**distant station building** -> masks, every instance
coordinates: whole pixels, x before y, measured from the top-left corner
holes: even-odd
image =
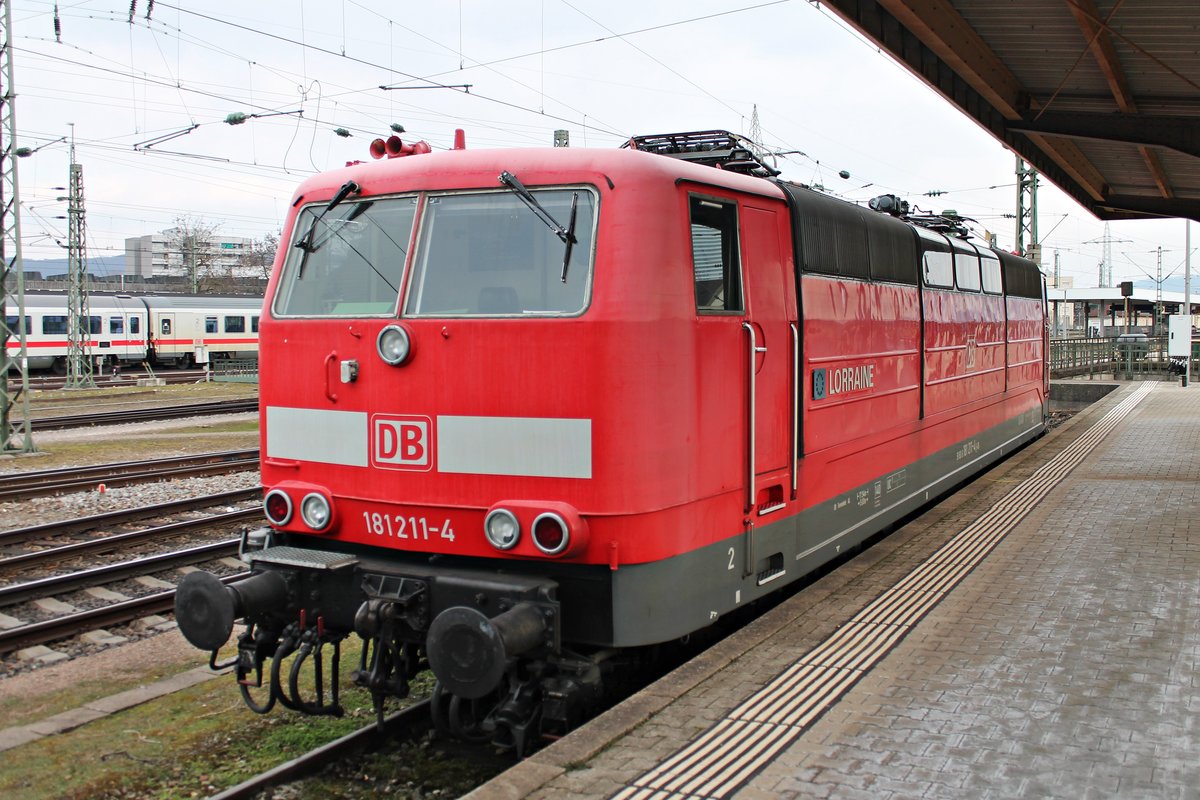
[[[1171,315],[1185,313],[1183,292],[1165,291],[1159,292],[1152,288],[1132,287],[1126,296],[1121,287],[1090,287],[1076,288],[1065,286],[1047,290],[1052,330],[1052,336],[1061,337],[1087,336],[1112,338],[1128,331],[1156,335],[1165,334],[1167,327],[1166,318]],[[1197,312],[1200,308],[1200,297],[1193,291],[1191,307],[1194,326]]]

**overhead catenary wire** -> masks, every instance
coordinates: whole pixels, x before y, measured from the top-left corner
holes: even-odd
[[[376,63],[350,55],[343,56],[326,48],[265,31],[255,31],[243,25],[189,9],[185,9],[166,3],[160,3],[160,5],[213,22],[252,32],[265,37],[300,46],[304,51],[311,50],[340,57],[359,64],[382,70],[389,69]],[[535,109],[478,92],[469,92],[471,97],[529,113],[537,114],[569,123],[578,124],[578,121],[550,114],[543,114]],[[412,80],[423,80],[419,76],[400,70],[390,70]],[[615,135],[621,135],[616,131],[597,128],[595,129]],[[445,85],[441,84],[451,91],[460,91]]]
[[[179,82],[168,79],[143,76],[130,72],[124,72],[57,56],[38,55],[58,59],[74,66],[98,69],[128,76],[167,88],[184,90],[221,100],[221,95],[211,91],[198,88],[181,86]],[[272,36],[301,47],[302,53],[310,49],[316,49],[322,52],[331,53],[328,49],[306,44],[300,41],[278,36],[273,34],[263,34]],[[483,98],[511,108],[538,113],[533,109],[528,107],[489,97]],[[596,125],[590,125],[599,132],[608,133],[619,138],[624,138],[625,134],[606,129]],[[548,114],[540,115],[577,125],[576,121]],[[230,22],[229,24],[252,33],[262,33]],[[354,60],[370,66],[378,66],[364,60],[347,57],[348,60]],[[361,93],[365,89],[349,89],[345,94],[352,94]],[[243,101],[233,98],[223,98],[232,103],[242,103]],[[286,103],[293,103],[295,99],[288,98],[280,101]],[[253,107],[261,109],[270,108],[256,103]],[[483,97],[477,92],[473,92],[471,97]],[[372,91],[380,87],[371,86]],[[225,22],[221,20],[214,20],[220,22]],[[36,51],[30,51],[31,55]],[[199,15],[212,19],[204,15]]]
[[[304,141],[315,133],[319,138],[327,125],[377,134],[391,122],[402,121],[413,135],[427,139],[436,149],[448,142],[449,133],[428,135],[425,130],[449,127],[448,122],[467,128],[471,147],[520,146],[527,142],[545,144],[549,140],[548,129],[556,121],[534,112],[540,110],[542,79],[546,90],[545,111],[559,111],[552,99],[554,85],[584,86],[593,83],[619,83],[626,72],[618,69],[551,69],[551,53],[564,52],[583,65],[594,53],[574,55],[569,47],[582,51],[608,41],[608,47],[626,47],[613,35],[597,29],[595,38],[570,34],[554,42],[549,31],[587,33],[578,20],[556,28],[557,20],[570,20],[579,15],[564,5],[558,10],[555,3],[545,3],[547,36],[540,42],[532,16],[525,14],[523,38],[504,34],[492,24],[482,39],[471,36],[473,19],[486,19],[481,13],[473,17],[468,8],[444,15],[443,24],[435,28],[433,14],[411,17],[365,0],[347,0],[323,13],[326,5],[308,2],[302,10],[307,21],[302,34],[296,13],[255,21],[250,7],[219,11],[215,5],[196,6],[199,10],[243,24],[244,35],[226,27],[213,36],[214,25],[196,23],[199,18],[160,3],[149,21],[140,13],[135,24],[129,25],[124,8],[103,10],[97,0],[79,0],[63,6],[64,39],[61,45],[48,38],[51,3],[46,0],[24,0],[26,25],[17,32],[28,50],[37,50],[103,67],[113,67],[130,75],[93,88],[93,108],[102,107],[109,96],[116,98],[111,107],[123,124],[136,112],[136,132],[123,138],[110,129],[102,129],[93,139],[128,144],[185,126],[183,105],[179,101],[179,91],[186,91],[186,113],[205,124],[185,140],[178,153],[153,152],[134,161],[123,159],[136,171],[155,163],[156,175],[217,175],[223,173],[237,185],[259,180],[252,175],[256,168],[278,168],[271,176],[305,175],[313,168],[307,159],[295,157],[306,149]],[[686,18],[655,24],[650,19],[641,24],[628,24],[634,17],[617,12],[598,13],[585,4],[575,3],[626,36],[635,37],[640,30],[646,32],[637,44],[736,109],[742,103],[743,91],[732,92],[697,70],[694,59],[673,56],[650,31],[692,24],[696,30],[686,30],[687,38],[707,36],[713,27],[734,30],[734,14],[743,17],[735,27],[763,30],[763,48],[769,46],[769,33],[779,31],[782,21],[790,25],[812,10],[849,33],[853,40],[872,47],[820,4],[775,2],[751,4],[753,0],[728,0],[729,8],[702,8]],[[838,148],[821,147],[805,132],[800,143],[807,155],[782,158],[792,175],[804,175],[818,159],[826,173],[846,164],[856,180],[851,184],[834,180],[828,188],[855,202],[862,202],[869,192],[889,191],[910,197],[928,190],[933,171],[918,172],[907,178],[896,172],[896,158],[887,156],[887,149],[860,145],[862,158],[854,154],[854,137],[832,140]],[[446,96],[401,97],[399,92],[380,93],[372,80],[359,80],[364,73],[343,56],[343,52],[374,64],[380,73],[401,82],[410,80],[397,72],[397,67],[420,77],[438,73],[429,66],[448,61],[443,55],[451,56],[460,73],[453,79],[440,78],[444,83],[482,83],[469,71],[481,64],[496,64],[502,71],[539,90],[532,100],[520,83],[504,84],[500,92],[493,91],[498,82],[485,80],[480,91],[524,107],[525,111],[509,113],[504,106],[481,103],[475,108],[462,92],[443,91]],[[316,104],[309,103],[304,121],[282,127],[260,122],[241,135],[240,149],[234,138],[219,133],[223,126],[213,124],[232,110],[253,111],[257,107],[295,107],[301,72],[294,68],[304,56],[306,71],[322,79],[322,119],[311,118]],[[656,75],[660,68],[649,63],[639,71],[648,78],[643,85],[627,79],[624,94],[637,102],[652,103],[663,94],[647,99],[647,92],[662,92],[688,98],[696,113],[729,115],[735,112],[680,80]],[[583,142],[606,147],[622,141],[630,121],[650,118],[610,112],[613,106],[595,107],[583,92],[567,92],[557,91],[587,114],[580,118],[583,127]],[[27,95],[32,81],[44,86],[38,97],[56,96],[73,103],[87,101],[85,83],[51,77],[62,73],[81,74],[80,68],[71,64],[55,64],[43,59],[49,70],[38,67],[24,73],[28,77],[22,84]],[[956,207],[961,213],[986,220],[1002,203],[990,187],[1004,182],[968,179],[962,183],[971,185],[937,201]],[[788,135],[779,136],[770,128],[800,106],[790,103],[774,109],[756,97],[766,114],[764,139],[782,149],[787,138],[796,139],[794,122],[788,121]],[[270,54],[275,47],[259,35],[258,28],[282,35],[286,38],[324,46],[330,55],[317,58],[317,50],[299,46],[282,58]],[[124,25],[135,45],[126,46],[124,29],[115,52],[95,36],[83,37],[79,19],[88,19],[86,30],[90,33],[118,23]],[[329,160],[334,164],[356,157],[338,140],[327,137]],[[282,177],[267,184],[284,187],[274,202],[283,207],[295,181]],[[301,145],[293,149],[291,158],[279,163],[289,134],[296,134]],[[200,159],[212,154],[231,157],[231,163],[206,167]],[[241,62],[240,80],[231,79],[224,65],[228,58]],[[145,84],[127,66],[133,64],[163,84]],[[816,125],[806,109],[804,119],[813,125],[815,135],[830,138],[827,124]],[[1090,220],[1080,219],[1067,228],[1066,236],[1056,232],[1055,239],[1067,239],[1075,228],[1086,228]],[[215,67],[199,73],[188,61],[194,56]],[[180,118],[175,128],[165,123],[173,109]],[[868,159],[885,165],[881,167],[854,168]],[[359,9],[377,14],[380,24],[357,13]],[[718,17],[729,21],[712,26],[699,21]],[[75,52],[93,51],[95,55],[75,55],[67,49],[82,44]],[[329,105],[336,101],[338,114],[346,119],[335,119]],[[808,30],[818,21],[802,19],[798,21]],[[114,166],[122,157],[115,150],[108,163]],[[36,39],[27,35],[35,30],[46,42],[35,44]],[[519,60],[530,52],[539,54],[522,65]],[[646,130],[669,130],[660,121]],[[730,125],[716,125],[735,129],[746,108]],[[252,64],[253,80],[246,82],[247,64]],[[319,141],[316,161],[325,163]],[[179,52],[183,54],[182,69],[175,69]],[[193,88],[208,92],[207,97],[189,92]],[[906,70],[899,71],[909,81],[915,80]],[[404,32],[394,22],[410,24]],[[447,50],[439,44],[438,38],[452,46]],[[151,193],[158,191],[147,183],[142,185]],[[230,148],[245,150],[245,159]],[[572,77],[552,77],[571,72],[578,73]],[[594,54],[608,56],[611,50],[598,51]],[[205,185],[220,186],[221,178]],[[716,0],[712,5],[723,6],[725,0]],[[573,119],[573,112],[557,116]],[[554,12],[556,23],[551,25],[550,13]],[[269,150],[262,147],[266,141],[272,142]],[[761,13],[764,27],[754,15]],[[146,10],[145,2],[138,7],[141,13]],[[90,150],[85,152],[88,159],[95,157]],[[561,127],[577,127],[575,121]],[[152,36],[144,29],[154,26]],[[504,62],[515,65],[503,70]],[[477,131],[482,123],[490,128]],[[1071,270],[1069,259],[1063,270]],[[624,57],[625,62],[641,60]],[[916,194],[908,189],[919,186]],[[1140,242],[1149,240],[1133,235]],[[458,37],[457,48],[451,39]]]

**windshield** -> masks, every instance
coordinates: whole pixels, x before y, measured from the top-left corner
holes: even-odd
[[[423,214],[405,310],[405,316],[571,315],[581,313],[586,305],[593,247],[594,197],[592,191],[580,188],[532,191],[538,202],[555,219],[566,220],[571,216],[572,202],[576,202],[575,241],[566,270],[563,262],[568,253],[565,243],[515,194],[509,191],[430,196]]]
[[[389,316],[395,314],[418,198],[408,196],[340,204],[321,217],[324,207],[318,204],[305,208],[297,218],[295,230],[303,236],[289,250],[273,308],[279,316]]]

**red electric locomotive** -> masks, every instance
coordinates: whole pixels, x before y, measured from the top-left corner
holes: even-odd
[[[336,691],[331,702],[301,698],[296,675],[305,659],[357,632],[365,644],[354,680],[382,700],[407,693],[410,678],[427,660],[437,678],[433,713],[442,726],[524,749],[528,736],[570,728],[597,698],[616,652],[680,638],[816,568],[1042,432],[1047,404],[1045,285],[1035,264],[969,241],[954,219],[911,220],[895,197],[876,198],[871,211],[778,179],[733,134],[706,132],[634,139],[623,149],[451,150],[377,143],[373,154],[399,156],[314,176],[301,186],[292,204],[261,322],[262,475],[268,527],[247,534],[242,549],[253,576],[228,585],[205,573],[189,574],[177,590],[176,617],[189,642],[215,653],[243,617],[236,673],[248,703],[261,712],[276,702],[309,713],[339,713]],[[296,652],[286,676],[279,663]]]

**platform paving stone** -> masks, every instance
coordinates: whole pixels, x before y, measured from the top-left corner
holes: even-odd
[[[47,736],[51,736],[75,729],[90,722],[158,698],[225,675],[229,672],[229,668],[216,672],[210,671],[207,666],[194,668],[146,685],[94,700],[84,705],[29,724],[0,729],[0,753]]]
[[[1200,388],[1160,383],[907,637],[769,765],[730,796],[735,798],[1200,797],[1200,521]],[[623,715],[620,705],[501,776],[511,792],[493,796],[490,782],[467,797],[607,798],[677,751],[708,721],[722,717],[816,644],[1082,434],[1134,389],[1123,387],[866,552],[801,592],[710,651],[711,671],[676,687],[668,677],[628,701],[636,707],[651,696],[662,705]]]

